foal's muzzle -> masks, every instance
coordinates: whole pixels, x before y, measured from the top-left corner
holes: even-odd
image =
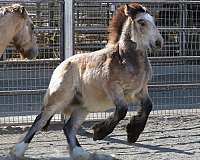
[[[163,38],[161,38],[157,39],[154,43],[150,43],[150,47],[152,51],[159,51],[163,46]]]
[[[36,47],[32,47],[34,48],[30,48],[29,50],[22,52],[21,53],[21,54],[23,58],[32,59],[36,58],[38,54],[38,48]]]
[[[155,43],[156,48],[160,49],[159,48],[161,49],[162,47],[162,42],[160,40],[156,40]]]

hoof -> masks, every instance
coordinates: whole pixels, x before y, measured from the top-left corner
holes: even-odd
[[[127,126],[126,130],[127,132],[127,141],[130,143],[135,143],[138,139],[141,132],[140,129],[139,131],[137,127],[134,127],[136,126],[129,123]]]
[[[72,152],[71,155],[72,160],[89,160],[90,154],[81,147],[75,147]]]
[[[17,159],[25,159],[24,156],[24,154],[27,148],[28,148],[28,144],[23,142],[22,142],[20,143],[19,143],[12,147],[10,151],[10,155],[11,157],[15,157]]]
[[[93,131],[93,140],[97,141],[95,140],[101,140],[105,138],[105,137],[111,133],[112,133],[112,132],[114,128],[107,126],[105,121],[103,121],[101,122],[96,124],[92,127]]]
[[[138,123],[138,121],[132,121],[127,125],[126,129],[127,133],[127,139],[129,143],[135,143],[138,139],[140,135],[144,129],[145,125],[144,124],[146,123]]]
[[[128,143],[134,143],[138,140],[139,136],[140,135],[136,136],[131,134],[129,134],[128,133],[127,138]]]
[[[93,153],[89,156],[91,157],[87,160],[120,160],[111,155],[102,154],[94,153]]]

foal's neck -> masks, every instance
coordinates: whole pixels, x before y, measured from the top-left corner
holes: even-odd
[[[118,42],[119,44],[120,49],[121,47],[124,48],[125,47],[125,43],[129,40],[131,40],[131,26],[132,20],[129,16],[123,26],[122,30],[121,35]]]

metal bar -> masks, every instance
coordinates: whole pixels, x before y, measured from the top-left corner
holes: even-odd
[[[67,58],[73,55],[74,48],[74,44],[73,25],[74,25],[73,20],[73,0],[65,0],[65,23],[64,21],[65,25],[65,58]]]
[[[43,64],[56,63],[60,63],[60,58],[57,58],[53,59],[43,59],[29,60],[19,60],[21,59],[14,60],[4,61],[0,61],[0,65],[5,65],[12,64],[10,65],[17,64],[21,64],[19,65],[23,64],[21,65],[26,64]]]
[[[165,62],[172,62],[176,61],[191,60],[200,60],[200,56],[172,56],[174,57],[170,56],[168,57],[149,57],[149,59],[152,63]]]
[[[75,30],[76,33],[83,33],[81,34],[87,33],[91,33],[89,34],[96,33],[106,33],[107,31],[107,26],[103,27],[97,27],[99,28],[91,27],[76,27]],[[193,32],[191,31],[196,32],[200,31],[200,28],[194,28],[196,27],[190,28],[184,28],[168,27],[169,28],[165,27],[158,27],[159,30],[164,31],[184,31],[189,32],[187,31]]]
[[[166,4],[181,3],[189,3],[200,4],[200,1],[194,1],[186,0],[188,1],[178,0],[171,0],[173,1],[169,0],[143,0],[139,2],[142,3],[161,3],[165,4],[168,3]],[[109,3],[127,3],[138,2],[138,0],[93,0],[93,2]],[[91,0],[84,0],[84,2],[92,2],[91,1]],[[76,0],[76,2],[83,2],[82,0]]]
[[[61,22],[60,27],[60,57],[61,61],[64,61],[66,52],[65,47],[65,23],[64,19],[65,15],[65,1],[63,0],[61,3],[61,8],[60,12],[61,18],[60,22],[61,20],[60,24]]]
[[[187,84],[164,84],[148,85],[150,89],[157,90],[163,90],[163,89],[167,90],[171,89],[184,88],[193,88],[200,87],[200,83],[189,83]],[[35,90],[20,90],[4,91],[0,91],[0,96],[22,95],[28,95],[45,93],[46,91],[46,89],[39,89]]]
[[[46,89],[39,89],[35,90],[19,90],[5,91],[0,91],[0,96],[8,96],[13,95],[11,96],[16,95],[26,95],[39,94],[47,92],[46,91]]]
[[[167,90],[174,89],[172,90],[180,88],[182,89],[185,88],[183,89],[190,88],[195,88],[200,87],[200,83],[191,83],[189,84],[164,84],[160,85],[162,84],[156,85],[148,85],[150,89],[156,90],[160,90],[158,91],[163,90]]]
[[[12,3],[16,2],[25,3],[46,3],[50,0],[1,0],[1,3],[8,2],[12,2]],[[55,0],[58,1],[60,0]]]

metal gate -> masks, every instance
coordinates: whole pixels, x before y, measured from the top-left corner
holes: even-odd
[[[139,2],[149,9],[156,19],[156,22],[164,38],[165,44],[161,52],[157,54],[149,54],[150,60],[153,67],[153,78],[150,84],[150,96],[153,98],[154,108],[153,114],[161,113],[162,114],[176,114],[197,113],[200,105],[200,27],[200,1],[193,1],[181,0],[177,1],[173,0],[167,1],[151,0],[143,0]],[[107,42],[107,29],[111,16],[118,6],[125,3],[134,2],[134,0],[74,0],[74,42],[75,54],[89,52],[103,48]]]
[[[43,97],[44,93],[48,86],[51,75],[53,71],[59,63],[63,60],[64,54],[63,46],[64,44],[64,30],[63,26],[64,18],[64,2],[60,0],[47,0],[43,1],[33,0],[22,0],[14,1],[4,0],[0,2],[0,6],[8,5],[12,3],[19,3],[25,6],[26,9],[34,22],[36,35],[37,39],[37,43],[39,48],[39,54],[36,60],[21,60],[18,53],[16,53],[15,49],[12,44],[7,48],[0,61],[0,124],[5,124],[10,123],[15,124],[32,122],[35,118],[35,115],[39,112],[42,105]],[[54,121],[61,120],[60,115],[56,115]]]

